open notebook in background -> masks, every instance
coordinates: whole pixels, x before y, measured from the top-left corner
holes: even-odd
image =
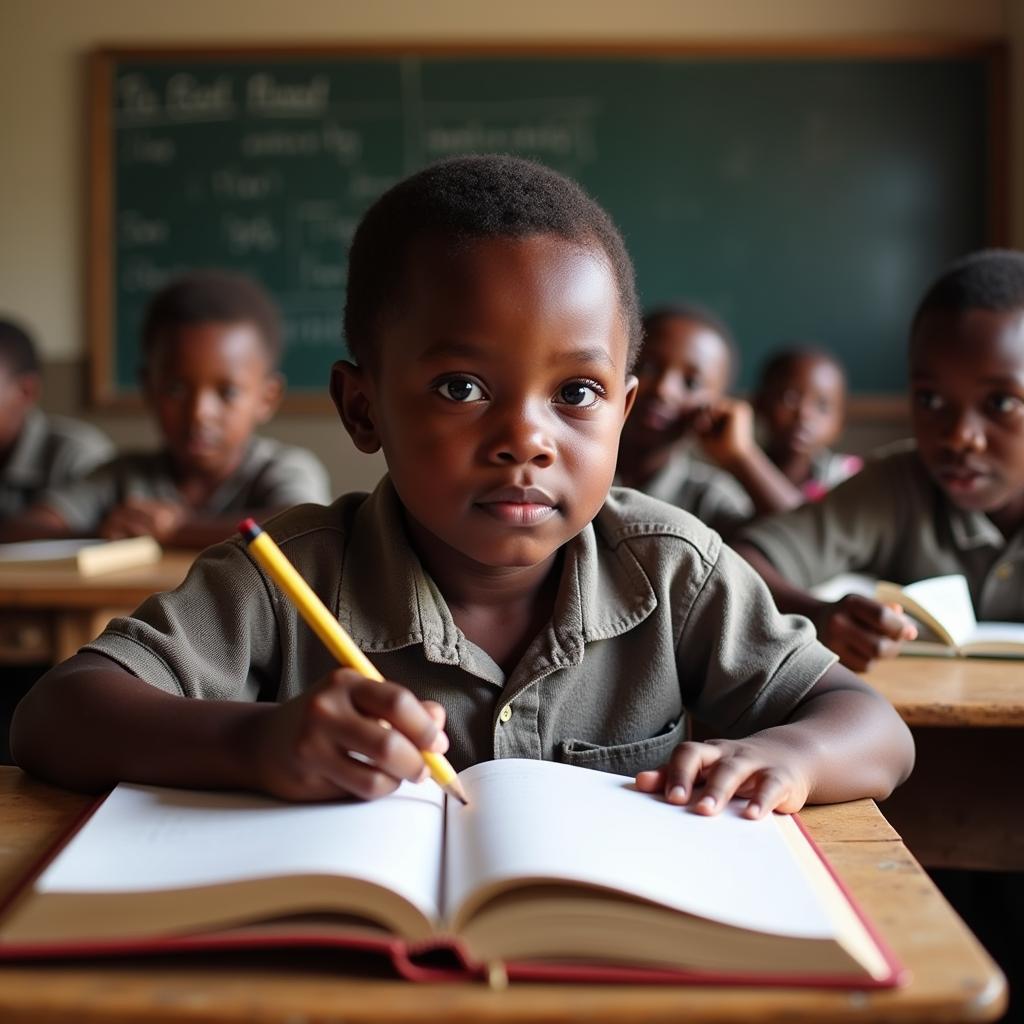
[[[86,577],[156,563],[163,553],[155,538],[143,536],[111,541],[100,539],[71,539],[27,541],[0,545],[0,568],[24,570],[71,569]]]
[[[988,621],[977,622],[967,581],[963,575],[954,574],[922,580],[905,586],[880,580],[875,593],[882,602],[898,602],[919,625],[919,638],[904,645],[904,653],[934,655],[1024,658],[1024,623]]]

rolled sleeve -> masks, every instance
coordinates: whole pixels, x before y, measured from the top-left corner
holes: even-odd
[[[237,542],[231,541],[206,550],[196,561],[178,589],[150,597],[129,617],[114,619],[98,638],[82,649],[102,653],[148,683],[173,694],[194,698],[255,701],[268,687],[275,689],[280,677],[280,652],[275,612],[264,577]]]
[[[898,499],[907,492],[906,481],[895,478],[892,465],[876,462],[833,489],[818,502],[808,503],[795,510],[762,519],[741,530],[737,540],[755,546],[788,582],[806,589],[844,572],[870,571],[882,575],[894,557],[896,543],[908,526],[906,519],[908,502]]]
[[[812,624],[802,616],[780,614],[766,585],[745,561],[724,545],[684,624],[677,646],[677,666],[684,688],[691,690],[686,701],[695,715],[724,737],[738,737],[785,721],[837,657],[817,641]]]

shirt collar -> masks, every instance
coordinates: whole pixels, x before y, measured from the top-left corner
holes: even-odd
[[[484,664],[454,622],[447,603],[408,542],[400,501],[389,477],[385,476],[357,511],[346,549],[338,590],[336,612],[357,645],[366,652],[383,652],[421,643],[428,661],[459,666],[487,678],[494,675],[494,663]],[[623,634],[647,617],[658,603],[650,581],[636,559],[601,514],[564,548],[561,576],[551,628],[551,641],[547,655],[555,666],[580,663],[585,643]]]
[[[48,430],[45,416],[38,408],[33,408],[28,413],[3,473],[6,482],[29,487],[39,487],[45,483],[44,449]]]

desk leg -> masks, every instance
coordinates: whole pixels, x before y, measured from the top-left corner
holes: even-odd
[[[1024,750],[1019,729],[930,727],[913,729],[917,750],[916,767],[910,779],[879,807],[921,863],[927,867],[1014,871],[1024,871]]]

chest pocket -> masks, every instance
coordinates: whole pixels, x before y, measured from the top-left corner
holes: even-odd
[[[661,733],[649,738],[629,743],[610,746],[601,746],[582,740],[568,739],[561,742],[556,749],[557,759],[564,763],[606,772],[627,775],[633,775],[642,770],[654,769],[665,763],[672,750],[686,738],[686,718],[684,714],[675,722],[669,724]]]

